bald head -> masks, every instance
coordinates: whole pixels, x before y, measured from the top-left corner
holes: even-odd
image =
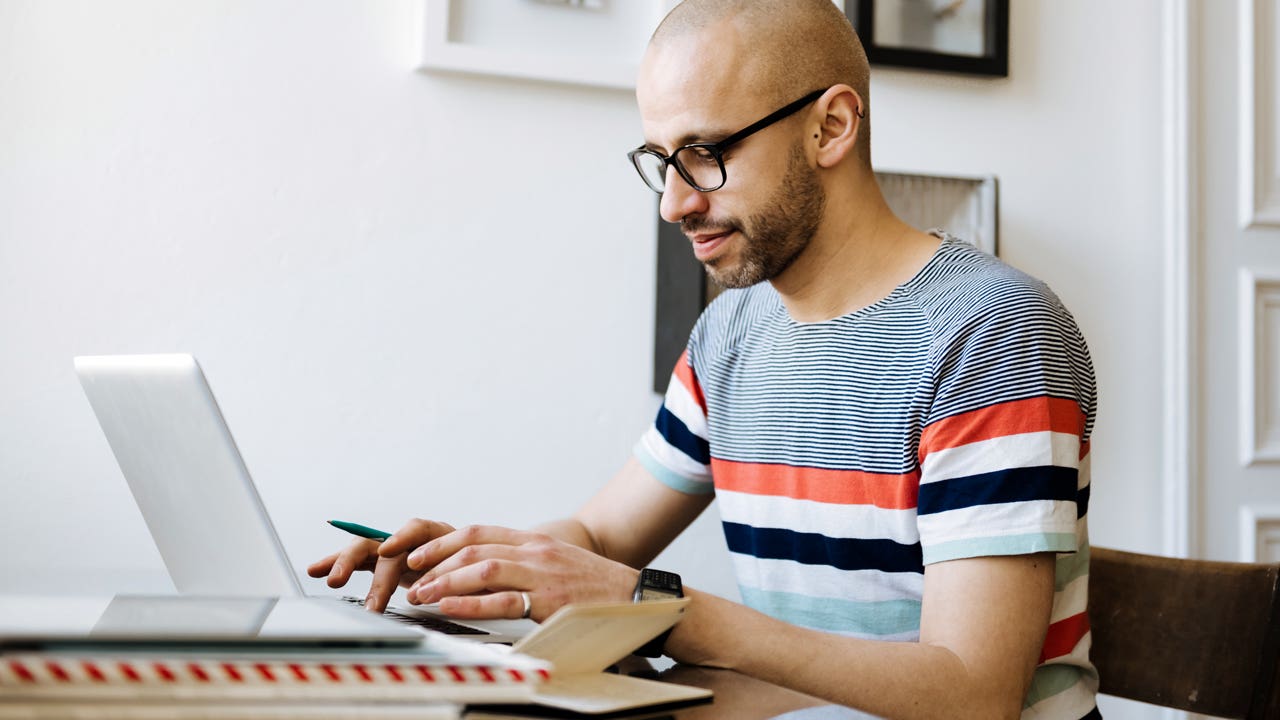
[[[849,85],[861,97],[863,112],[868,111],[869,71],[866,55],[850,23],[831,0],[685,0],[668,14],[652,36],[641,74],[651,74],[659,66],[665,66],[667,81],[707,83],[708,91],[736,95],[739,100],[744,92],[758,96],[762,108],[778,108],[812,91],[840,84]],[[870,128],[869,115],[863,122],[855,152],[866,166],[870,166],[869,138]],[[681,65],[683,72],[672,72],[672,65]]]

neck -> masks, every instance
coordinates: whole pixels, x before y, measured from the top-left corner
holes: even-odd
[[[939,240],[906,224],[895,215],[886,204],[873,178],[867,178],[863,187],[829,194],[828,211],[809,245],[783,273],[771,280],[792,318],[799,322],[821,322],[853,312],[881,300],[922,269],[937,249]],[[830,198],[842,198],[837,204]]]

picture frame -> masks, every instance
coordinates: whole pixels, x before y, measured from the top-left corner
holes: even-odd
[[[485,0],[481,2],[461,0],[424,0],[420,71],[503,77],[633,91],[640,57],[653,30],[677,0]]]
[[[1008,77],[1009,0],[846,0],[845,11],[863,43],[869,62],[874,65],[894,66],[982,76]]]

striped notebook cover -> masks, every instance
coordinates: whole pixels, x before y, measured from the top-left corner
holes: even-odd
[[[454,665],[405,661],[381,662],[374,658],[353,661],[264,658],[206,658],[202,657],[31,653],[0,655],[0,700],[27,698],[103,698],[294,700],[408,700],[460,702],[517,702],[529,700],[550,674],[545,668],[519,668],[494,665]]]

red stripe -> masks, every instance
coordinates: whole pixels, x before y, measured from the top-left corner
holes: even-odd
[[[31,683],[36,681],[35,675],[21,662],[15,660],[10,662],[10,667],[12,670],[22,681]]]
[[[456,682],[466,682],[466,677],[457,666],[450,665],[446,668]]]
[[[677,361],[673,375],[689,393],[701,409],[705,416],[707,412],[707,407],[705,397],[691,365],[689,364],[687,348]]]
[[[428,667],[424,665],[416,665],[415,668],[425,681],[430,682],[435,682],[435,678]]]
[[[1064,619],[1049,625],[1039,662],[1043,663],[1048,660],[1070,654],[1089,631],[1090,627],[1087,613],[1081,613]]]
[[[309,682],[309,677],[306,673],[304,668],[300,665],[295,663],[289,663],[287,666],[296,679],[302,682]]]
[[[187,669],[191,675],[195,677],[199,682],[206,683],[212,679],[202,666],[196,663],[188,663]]]
[[[388,664],[384,666],[387,673],[390,675],[394,682],[403,683],[405,679],[400,671],[395,665]]]
[[[547,670],[543,669],[538,669],[537,674],[544,680],[550,680],[550,674]]]
[[[177,679],[173,672],[163,663],[154,663],[153,667],[157,675],[162,678],[166,682],[175,682]]]
[[[931,452],[996,438],[1028,433],[1049,431],[1075,435],[1082,438],[1086,419],[1077,402],[1073,400],[1047,397],[1036,397],[1023,400],[1007,402],[956,415],[931,424],[923,430],[919,446],[920,462]]]
[[[269,682],[276,682],[276,678],[267,664],[262,663],[258,663],[253,666],[263,678]]]
[[[140,675],[132,665],[124,662],[121,662],[117,665],[125,677],[131,682],[141,682],[142,679]]]
[[[372,682],[374,679],[372,675],[368,670],[366,666],[362,664],[352,664],[352,669],[358,674],[362,681],[367,682]]]
[[[222,663],[221,666],[224,671],[233,681],[238,682],[243,681],[243,677],[234,665],[227,663]]]
[[[517,682],[524,682],[525,678],[521,672],[515,669],[508,669],[508,674]]]
[[[67,682],[71,680],[70,676],[64,668],[59,663],[52,661],[46,661],[46,667],[53,676],[60,682]]]
[[[91,679],[96,682],[106,682],[106,676],[95,663],[88,661],[82,662],[82,666]]]
[[[340,681],[341,677],[332,664],[323,664],[319,667],[331,681]]]
[[[912,509],[916,507],[919,487],[919,470],[904,474],[883,474],[849,470],[834,470],[782,465],[742,463],[712,458],[712,471],[715,487],[719,489],[757,495],[785,497],[835,504],[868,505],[886,509]]]
[[[477,666],[475,669],[481,676],[484,682],[488,683],[492,683],[496,681],[496,679],[488,667],[484,666]]]

